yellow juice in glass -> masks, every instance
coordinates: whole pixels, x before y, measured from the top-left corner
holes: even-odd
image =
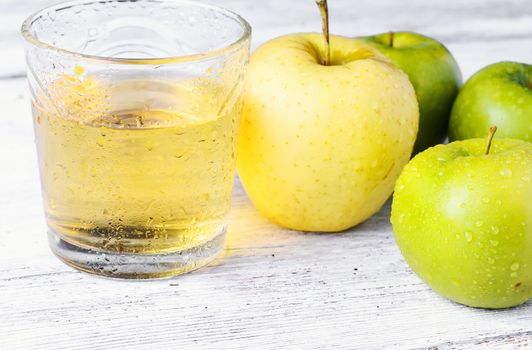
[[[189,81],[178,84],[164,81],[125,80],[111,83],[84,77],[82,67],[77,67],[73,76],[61,76],[49,86],[47,100],[61,100],[57,107],[33,104],[34,121],[46,216],[49,228],[65,241],[77,246],[99,251],[112,251],[120,253],[155,254],[186,250],[210,241],[225,230],[225,215],[230,201],[235,163],[235,146],[239,115],[234,110],[235,106],[216,106],[218,90],[215,86],[202,85],[203,93],[197,94],[197,87],[202,81]]]

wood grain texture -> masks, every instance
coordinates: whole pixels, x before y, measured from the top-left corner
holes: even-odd
[[[260,217],[249,202],[240,184],[236,184],[227,248],[223,257],[207,268],[170,280],[151,282],[116,281],[85,275],[65,266],[52,256],[47,246],[40,194],[27,88],[24,76],[23,44],[18,32],[20,24],[28,14],[51,3],[45,0],[28,1],[0,0],[0,102],[2,114],[0,126],[0,349],[382,349],[523,349],[532,348],[532,302],[512,309],[495,311],[468,308],[450,302],[434,293],[409,270],[395,245],[389,222],[389,203],[377,214],[365,223],[348,232],[337,234],[305,234],[277,228]],[[456,56],[466,77],[486,64],[507,59],[532,62],[532,2],[528,0],[433,0],[363,0],[359,1],[331,0],[332,32],[347,35],[361,35],[393,29],[411,29],[435,36],[446,43]],[[318,31],[321,22],[312,0],[271,1],[221,0],[212,2],[237,11],[250,21],[254,29],[253,47],[276,35],[297,31]]]

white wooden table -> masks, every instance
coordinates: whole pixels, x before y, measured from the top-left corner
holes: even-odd
[[[343,234],[304,234],[281,229],[262,219],[253,208],[240,185],[236,184],[227,248],[223,258],[202,270],[170,280],[150,282],[114,281],[76,272],[53,257],[48,248],[42,211],[26,81],[24,75],[23,45],[18,26],[28,14],[53,2],[48,0],[0,0],[0,330],[0,349],[375,349],[379,348],[484,349],[532,349],[532,302],[513,309],[492,311],[468,308],[450,302],[434,293],[409,270],[395,245],[389,221],[389,203],[369,221]],[[439,38],[453,51],[466,78],[486,64],[502,60],[532,61],[532,1],[528,0],[330,0],[332,33],[347,35],[363,35],[390,30],[409,29]],[[253,48],[271,37],[290,32],[320,30],[320,20],[313,0],[218,0],[213,2],[241,13],[253,26]]]

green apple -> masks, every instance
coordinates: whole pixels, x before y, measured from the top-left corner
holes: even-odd
[[[443,44],[432,38],[412,32],[389,32],[363,38],[362,39],[379,50],[402,69],[408,76],[415,90],[418,99],[420,114],[419,130],[414,148],[414,154],[445,140],[452,106],[462,83],[462,78],[459,67],[452,55]]]
[[[532,65],[513,62],[500,62],[486,67],[478,72],[468,80],[457,98],[452,111],[449,130],[450,140],[459,140],[480,137],[491,124],[500,127],[496,137],[507,138],[516,138],[532,142]]]
[[[239,139],[237,164],[240,177],[250,198],[261,213],[278,225],[297,230],[334,232],[344,230],[361,222],[379,210],[391,193],[400,171],[410,158],[418,128],[418,106],[414,90],[406,75],[377,50],[359,40],[337,36],[330,36],[330,47],[320,34],[290,34],[271,40],[256,50],[250,60]]]
[[[532,144],[521,140],[507,139],[495,139],[489,153],[485,154],[485,141],[481,139],[471,139],[433,147],[417,155],[404,169],[396,184],[392,207],[391,220],[397,243],[405,259],[415,273],[438,293],[452,300],[469,306],[487,308],[501,308],[514,306],[525,302],[532,297],[532,200]]]

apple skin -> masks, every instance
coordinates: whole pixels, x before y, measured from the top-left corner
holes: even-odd
[[[375,49],[364,43],[347,37],[331,36],[331,66],[320,65],[324,42],[322,35],[310,33],[288,35],[271,40],[256,50],[250,60],[239,138],[237,164],[239,175],[248,194],[257,209],[267,218],[278,225],[297,230],[331,232],[342,231],[363,221],[379,210],[391,193],[396,179],[410,157],[418,128],[418,106],[414,91],[406,75]]]
[[[438,293],[456,302],[470,306],[486,308],[503,308],[518,305],[532,297],[532,200],[532,144],[521,140],[503,139],[494,140],[489,155],[484,155],[485,139],[471,139],[433,147],[417,155],[404,169],[396,184],[392,207],[391,220],[397,243],[406,261],[417,275]]]
[[[393,32],[393,45],[390,47],[391,33],[384,33],[361,38],[365,41],[376,48],[397,65],[407,74],[415,90],[418,100],[420,113],[419,130],[414,148],[414,154],[424,150],[429,147],[443,142],[447,136],[448,125],[452,106],[462,84],[462,76],[458,65],[451,53],[443,44],[432,38],[413,32]]]
[[[451,140],[459,140],[485,136],[485,130],[492,125],[498,125],[497,138],[514,138],[532,142],[532,65],[513,62],[499,62],[486,67],[475,74],[467,81],[455,102],[451,116],[449,134]]]

